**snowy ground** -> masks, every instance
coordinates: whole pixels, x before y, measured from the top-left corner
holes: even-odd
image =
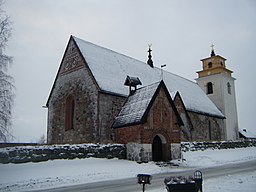
[[[159,167],[152,162],[145,164],[138,164],[135,162],[125,160],[111,159],[112,160],[90,158],[86,159],[64,160],[56,160],[38,163],[12,164],[0,164],[0,191],[25,191],[50,188],[64,186],[75,185],[79,184],[105,180],[111,180],[134,177],[139,173],[147,173],[151,174],[160,173],[171,171],[173,172],[191,168],[192,167],[203,167],[216,166],[230,163],[241,162],[256,159],[256,147],[251,147],[249,148],[218,150],[209,150],[183,153],[183,157],[187,161],[182,162],[178,168],[164,167]],[[256,192],[256,170],[253,170],[248,173],[243,173],[236,175],[230,175],[216,178],[206,179],[204,182],[204,191],[209,192],[214,192],[218,191],[227,192],[243,191],[252,192]],[[164,185],[162,188],[156,191],[166,191]],[[224,184],[216,186],[215,182],[219,183],[221,182]]]

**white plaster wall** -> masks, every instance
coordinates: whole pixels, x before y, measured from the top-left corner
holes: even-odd
[[[172,143],[171,145],[170,143],[171,149],[171,159],[173,160],[177,159],[181,159],[181,144],[179,143]]]
[[[143,161],[151,161],[152,159],[152,145],[150,144],[145,144],[133,143],[129,143],[126,145],[127,149],[127,159],[134,161],[140,162]]]
[[[225,116],[226,118],[224,121],[225,140],[234,140],[238,138],[238,124],[237,109],[236,102],[235,87],[234,78],[224,74],[214,74],[216,75],[211,75],[204,77],[196,79],[198,84],[206,94],[206,85],[209,81],[213,83],[213,94],[208,94],[208,96],[215,104],[221,111]],[[231,94],[228,93],[227,84],[229,82],[231,86]]]

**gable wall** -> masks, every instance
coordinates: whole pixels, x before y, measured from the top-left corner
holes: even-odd
[[[170,104],[168,99],[165,94],[164,90],[161,87],[161,89],[146,117],[146,122],[141,124],[119,128],[115,128],[116,138],[116,142],[120,143],[127,144],[128,155],[128,159],[143,160],[143,158],[147,157],[146,160],[152,160],[152,150],[151,146],[156,135],[165,139],[166,140],[161,142],[163,142],[163,155],[165,160],[169,160],[173,158],[171,153],[172,149],[172,144],[176,143],[180,143],[181,139],[180,132],[180,128],[177,122],[177,118]],[[129,154],[129,147],[133,147]],[[134,154],[137,150],[139,154]],[[141,155],[141,158],[136,157]]]
[[[154,138],[158,134],[162,134],[165,138],[167,143],[180,143],[180,128],[177,123],[177,119],[175,114],[162,88],[159,93],[159,94],[156,98],[148,114],[146,122],[142,124],[129,126],[121,128],[116,128],[116,141],[120,143],[125,143],[134,142],[151,144]]]
[[[56,143],[73,143],[96,142],[98,137],[98,115],[97,111],[98,107],[98,91],[94,81],[88,69],[87,69],[81,56],[74,45],[73,41],[70,41],[65,54],[56,80],[48,102],[48,121],[47,140],[49,144]],[[65,114],[66,98],[70,95],[72,95],[75,101],[74,120],[74,129],[69,130],[65,130]],[[75,56],[77,65],[70,65],[70,63]]]
[[[192,126],[189,116],[188,116],[184,105],[183,104],[181,97],[178,95],[177,94],[174,100],[174,103],[182,120],[184,125],[181,128],[181,140],[184,141],[191,141],[191,130],[193,129]]]

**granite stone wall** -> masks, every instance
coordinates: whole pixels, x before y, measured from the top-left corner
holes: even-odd
[[[126,159],[126,149],[125,145],[119,144],[109,144],[105,145],[99,144],[81,144],[77,145],[53,145],[31,146],[26,146],[8,147],[0,149],[0,163],[17,163],[38,162],[59,159],[64,159],[87,158],[91,157],[100,158],[115,158]]]
[[[191,137],[192,135],[191,141],[219,141],[224,139],[224,133],[223,129],[224,125],[223,119],[221,119],[209,116],[197,114],[198,113],[188,112],[189,117],[190,117],[193,128],[191,131]]]
[[[235,141],[221,141],[203,142],[183,142],[181,143],[181,147],[183,152],[190,151],[196,151],[200,150],[202,151],[208,149],[213,149],[211,150],[218,149],[230,149],[241,148],[252,147],[256,147],[256,140],[239,140]]]

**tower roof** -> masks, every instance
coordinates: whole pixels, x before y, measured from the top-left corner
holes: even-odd
[[[202,70],[198,71],[197,70],[198,76],[199,78],[211,75],[218,74],[226,74],[224,75],[232,76],[233,71],[230,70],[226,68],[226,64],[225,63],[226,59],[223,57],[219,55],[215,55],[215,52],[213,48],[214,45],[212,45],[211,56],[203,59],[201,59],[202,63]]]

